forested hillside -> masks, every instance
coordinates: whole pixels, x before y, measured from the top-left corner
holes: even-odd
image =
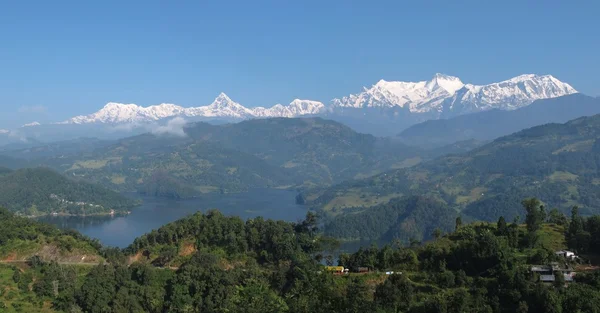
[[[13,171],[6,169],[0,169],[0,205],[20,214],[38,216],[52,213],[78,215],[108,214],[112,209],[117,213],[124,212],[138,204],[133,200],[129,199],[118,193],[90,183],[65,177],[47,168],[35,168],[33,169],[21,169]]]
[[[423,147],[437,147],[461,141],[473,139],[482,141],[491,140],[528,128],[549,123],[564,123],[572,119],[599,114],[600,110],[600,99],[580,94],[573,94],[555,98],[538,100],[528,106],[513,111],[499,110],[492,110],[471,114],[464,115],[448,119],[430,120],[413,126],[403,131],[398,135],[401,140],[408,144]]]
[[[324,227],[325,234],[330,236],[347,240],[371,240],[387,242],[398,240],[405,242],[412,240],[418,240],[429,239],[436,228],[448,233],[453,227],[458,213],[441,202],[423,197],[414,196],[410,197],[392,199],[389,203],[381,204],[367,210],[360,208],[346,210],[345,214],[339,214],[326,223]]]
[[[91,268],[46,261],[35,257],[20,266],[0,265],[0,284],[4,287],[0,297],[0,308],[9,312],[166,312],[333,313],[338,312],[395,313],[528,312],[596,312],[600,306],[600,273],[585,264],[600,251],[594,238],[600,237],[599,217],[582,218],[575,208],[570,218],[555,212],[548,214],[536,199],[523,200],[526,224],[507,223],[502,216],[497,223],[456,224],[453,232],[436,231],[436,240],[422,244],[414,240],[409,247],[400,245],[362,248],[353,254],[339,254],[339,265],[350,270],[348,274],[334,273],[319,262],[323,259],[331,265],[333,260],[328,251],[335,251],[335,243],[320,235],[313,215],[298,223],[252,219],[247,221],[226,217],[217,212],[198,214],[170,224],[138,239],[123,252],[112,249],[104,250],[108,262]],[[56,230],[47,231],[35,225],[20,225],[27,219],[8,217],[19,221],[2,224],[0,239],[18,237],[25,241],[34,239],[37,232],[52,236]],[[552,262],[558,268],[577,272],[574,276],[557,270],[552,276],[554,282],[542,283],[539,275],[531,271],[533,265],[541,266]],[[553,252],[568,247],[580,254],[580,259],[566,259]]]
[[[48,261],[53,260],[79,262],[99,262],[99,256],[101,247],[99,243],[84,237],[76,231],[66,230],[61,230],[53,226],[46,224],[37,222],[31,219],[17,216],[8,210],[0,207],[0,262],[25,260],[36,255]],[[87,257],[82,260],[83,255]]]
[[[47,166],[69,175],[81,177],[117,191],[137,191],[149,194],[177,198],[185,198],[209,192],[238,192],[253,188],[269,187],[286,188],[304,188],[318,186],[328,186],[348,179],[367,177],[388,169],[412,166],[438,152],[421,151],[390,140],[357,133],[342,124],[317,118],[295,119],[278,118],[250,120],[235,124],[215,125],[200,123],[188,125],[175,135],[171,133],[141,135],[120,140],[114,143],[98,142],[96,149],[75,141],[75,146],[58,155],[52,146],[7,153],[27,159],[30,163]]]
[[[538,197],[549,207],[556,207],[564,211],[577,204],[585,214],[600,213],[600,115],[573,120],[565,124],[548,124],[528,129],[502,138],[463,154],[445,156],[410,168],[386,172],[367,179],[346,182],[324,190],[317,190],[301,195],[307,203],[327,211],[352,207],[369,207],[389,201],[393,197],[412,195],[422,195],[442,201],[450,207],[474,218],[484,220],[494,220],[499,214],[511,219],[518,215],[519,201],[527,197]]]

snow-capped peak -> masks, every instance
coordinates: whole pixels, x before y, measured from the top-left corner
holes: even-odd
[[[270,108],[259,107],[253,108],[247,108],[231,99],[224,93],[220,93],[211,104],[205,106],[185,108],[174,104],[164,103],[147,107],[139,106],[135,104],[125,104],[112,102],[108,103],[98,112],[85,116],[78,116],[59,124],[109,123],[128,123],[135,122],[154,121],[175,116],[213,118],[222,118],[243,119],[255,117],[292,117],[306,115],[311,115],[320,113],[325,107],[323,103],[316,101],[304,100],[296,99],[286,106],[278,104]]]
[[[365,87],[362,93],[354,94],[338,99],[333,99],[331,103],[332,107],[349,108],[380,107],[407,107],[412,113],[422,113],[433,112],[437,114],[447,113],[446,109],[459,114],[496,108],[505,109],[513,109],[527,105],[538,99],[557,97],[578,92],[574,88],[549,75],[524,74],[501,82],[485,85],[464,84],[459,78],[438,73],[430,81],[412,82],[390,81],[381,80],[370,88]]]
[[[309,100],[294,99],[290,104],[286,106],[281,104],[277,104],[270,108],[258,107],[252,109],[253,113],[255,117],[294,117],[308,115],[315,115],[321,113],[325,110],[325,105],[321,102]]]
[[[33,122],[22,125],[22,127],[33,127],[42,125],[38,122],[37,121]]]
[[[109,102],[98,112],[88,115],[75,117],[59,124],[106,123],[125,123],[154,121],[175,116],[209,118],[245,119],[256,117],[294,117],[327,113],[335,113],[338,109],[351,108],[355,109],[370,108],[402,108],[412,113],[429,113],[428,118],[456,115],[496,108],[509,110],[518,108],[529,104],[536,100],[557,97],[578,92],[574,88],[550,75],[525,74],[503,81],[486,85],[464,84],[458,77],[437,73],[430,80],[415,82],[387,81],[383,79],[360,93],[332,100],[328,106],[318,101],[295,99],[287,105],[277,104],[269,108],[263,107],[248,108],[234,101],[222,91],[210,105],[185,108],[174,104],[166,103],[145,107],[132,104]]]
[[[430,81],[426,83],[426,87],[429,91],[433,91],[438,88],[442,88],[451,95],[454,95],[455,92],[463,87],[464,85],[461,80],[457,77],[445,75],[444,74],[437,73]]]
[[[551,75],[524,74],[496,83],[478,86],[469,84],[465,86],[465,92],[461,95],[460,99],[455,99],[449,106],[463,113],[486,110],[494,108],[508,110],[516,109],[530,104],[535,100],[559,97],[578,92],[572,86],[557,79]]]

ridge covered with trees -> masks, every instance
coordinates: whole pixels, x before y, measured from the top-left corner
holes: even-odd
[[[84,215],[109,214],[113,209],[115,213],[121,213],[134,206],[138,203],[118,193],[97,185],[81,181],[72,180],[46,168],[19,169],[14,171],[0,168],[0,205],[20,214],[31,216],[36,216],[49,214]]]
[[[327,251],[335,249],[335,243],[322,235],[316,226],[318,222],[312,213],[299,223],[252,219],[245,222],[236,217],[226,217],[218,212],[200,213],[167,225],[139,238],[124,250],[106,249],[102,252],[108,263],[84,269],[32,257],[24,268],[0,265],[0,282],[6,289],[0,296],[0,307],[13,311],[76,312],[306,312],[371,312],[375,313],[398,312],[430,312],[435,313],[486,312],[597,312],[600,307],[600,272],[586,270],[581,260],[563,258],[554,253],[554,249],[580,243],[579,239],[586,237],[593,238],[600,236],[600,227],[596,227],[598,217],[582,218],[574,208],[570,219],[554,211],[548,212],[537,199],[529,199],[522,202],[525,213],[525,224],[509,223],[502,217],[495,223],[462,224],[458,219],[452,232],[437,231],[435,240],[421,244],[413,241],[410,245],[397,244],[359,249],[356,253],[339,255],[339,265],[351,269],[351,274],[334,274],[320,263],[333,263]],[[10,222],[2,225],[10,238],[25,238],[32,232],[53,236],[57,229],[17,217],[5,211]],[[574,282],[567,282],[556,274],[554,283],[542,283],[538,274],[531,271],[531,265],[548,264],[552,262],[578,270]],[[589,240],[588,244],[577,248],[582,257],[599,253],[598,247]],[[361,273],[353,273],[356,268],[362,268]]]
[[[535,127],[506,136],[464,154],[449,155],[409,168],[390,171],[365,179],[346,182],[324,190],[316,189],[302,195],[305,202],[313,207],[329,212],[334,208],[339,209],[359,207],[367,208],[388,201],[394,197],[420,195],[436,199],[467,216],[479,220],[494,221],[500,214],[510,220],[518,215],[519,203],[523,198],[538,197],[549,207],[555,207],[565,213],[573,206],[578,206],[585,215],[600,213],[600,115],[576,119],[564,124],[549,124]]]

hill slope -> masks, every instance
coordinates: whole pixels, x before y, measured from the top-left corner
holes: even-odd
[[[444,203],[423,197],[415,197],[396,198],[387,203],[376,206],[368,210],[358,208],[355,212],[339,215],[327,222],[324,229],[326,235],[349,240],[376,240],[387,242],[397,239],[407,242],[411,239],[421,240],[429,238],[436,228],[446,232],[451,231],[454,224],[457,212],[447,207]]]
[[[496,109],[472,114],[464,115],[449,119],[431,120],[415,125],[405,130],[398,135],[403,142],[413,145],[424,146],[439,146],[470,139],[485,140],[490,140],[531,127],[548,123],[563,123],[579,117],[600,114],[600,99],[578,94],[574,94],[556,98],[539,100],[528,106],[512,111],[505,111]]]
[[[538,197],[550,207],[558,207],[564,210],[574,205],[582,206],[587,213],[600,212],[600,115],[572,120],[565,124],[548,124],[532,128],[504,137],[464,154],[447,156],[410,168],[383,173],[370,178],[344,183],[325,190],[305,194],[305,199],[314,206],[327,209],[360,206],[369,206],[388,201],[390,197],[406,195],[425,195],[439,199],[454,208],[479,219],[492,220],[501,215],[512,219],[517,213],[520,199]],[[355,195],[361,195],[358,201]]]
[[[296,119],[281,118],[252,120],[217,126],[204,123],[193,124],[162,134],[146,134],[121,140],[116,143],[78,154],[43,157],[33,162],[54,168],[62,172],[91,180],[115,190],[126,191],[139,191],[178,198],[194,196],[206,192],[233,192],[262,187],[297,187],[326,186],[349,179],[367,177],[389,169],[410,166],[420,162],[423,154],[421,150],[369,135],[360,134],[341,124],[317,118]]]
[[[32,219],[17,216],[6,209],[0,207],[0,261],[5,262],[22,261],[32,256],[36,255],[47,261],[52,260],[70,262],[98,262],[100,259],[99,254],[100,245],[96,242],[84,237],[76,231],[70,231],[60,230],[54,226],[38,222]]]
[[[62,214],[107,214],[112,210],[120,212],[135,205],[135,202],[115,192],[93,184],[69,179],[51,170],[44,168],[36,168],[34,169],[22,169],[14,171],[6,170],[0,171],[0,205],[8,208],[12,211],[30,215],[40,215],[49,214],[54,212]]]

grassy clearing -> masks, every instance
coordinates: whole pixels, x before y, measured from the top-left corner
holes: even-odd
[[[124,184],[126,180],[126,177],[122,175],[113,174],[110,179],[112,184],[119,185]]]
[[[541,229],[539,233],[541,239],[540,243],[542,246],[552,250],[553,251],[557,251],[562,250],[567,248],[566,244],[565,235],[564,237],[565,230],[564,226],[560,226],[555,224],[543,224]]]
[[[578,176],[569,172],[560,171],[556,171],[548,177],[551,181],[558,182],[567,182],[577,180]]]
[[[488,189],[483,187],[476,187],[470,191],[469,195],[463,196],[458,196],[456,200],[457,205],[458,204],[468,204],[472,202],[476,201],[483,197],[486,192],[488,191]]]
[[[324,210],[335,214],[333,209],[335,208],[340,209],[356,207],[369,207],[389,202],[391,199],[396,198],[403,195],[400,193],[395,193],[383,195],[374,194],[361,192],[357,190],[350,190],[349,192],[334,198],[323,207]]]
[[[391,168],[394,169],[399,169],[403,168],[412,167],[422,162],[422,159],[419,157],[416,157],[412,158],[406,159],[400,162],[393,165],[392,166]]]
[[[594,143],[594,140],[583,140],[585,141],[581,141],[571,144],[567,145],[551,153],[554,154],[559,154],[565,152],[585,151],[591,149]]]

